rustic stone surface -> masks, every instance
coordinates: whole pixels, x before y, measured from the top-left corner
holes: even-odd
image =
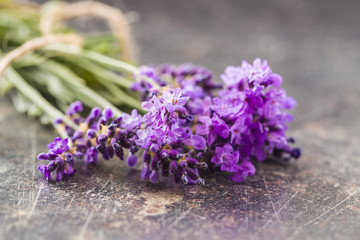
[[[218,75],[227,64],[239,64],[241,59],[251,60],[258,56],[268,60],[274,71],[283,75],[288,93],[298,99],[299,105],[294,112],[295,120],[289,133],[297,139],[297,144],[304,150],[301,160],[283,164],[269,161],[258,165],[256,175],[241,184],[233,184],[220,174],[216,179],[205,175],[207,186],[189,186],[175,185],[168,179],[162,179],[161,183],[154,185],[141,180],[139,170],[128,170],[120,160],[101,161],[97,167],[87,167],[77,162],[78,173],[72,178],[62,183],[46,182],[35,169],[39,162],[35,161],[37,153],[45,150],[45,144],[53,139],[55,135],[51,129],[41,126],[38,122],[16,112],[5,97],[0,100],[0,239],[235,239],[357,239],[360,234],[360,187],[359,183],[360,161],[360,103],[359,65],[360,59],[360,28],[359,1],[286,1],[278,0],[267,3],[260,1],[174,1],[149,1],[131,0],[124,2],[112,1],[114,5],[128,11],[137,11],[141,18],[133,24],[134,34],[140,47],[139,58],[141,63],[154,63],[191,61],[211,68]]]

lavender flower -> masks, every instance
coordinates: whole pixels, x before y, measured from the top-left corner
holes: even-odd
[[[189,103],[191,105],[191,101],[196,101],[204,98],[207,96],[213,96],[213,91],[222,87],[213,81],[213,77],[210,71],[205,68],[193,65],[189,63],[186,63],[179,66],[176,66],[168,64],[164,64],[156,68],[149,66],[140,66],[140,74],[136,77],[136,81],[131,88],[133,90],[141,93],[141,101],[152,99],[150,98],[154,95],[159,95],[160,93],[153,89],[153,87],[149,81],[145,81],[143,77],[147,77],[161,86],[168,86],[172,88],[180,87],[184,95],[190,97],[191,100]],[[192,114],[195,114],[191,106],[186,109]]]
[[[170,91],[165,91],[163,92],[163,96],[164,104],[168,112],[172,113],[173,112],[179,108],[182,108],[186,103],[189,99],[191,97],[185,96],[181,96],[182,91],[180,88],[176,88],[173,93],[170,93]]]
[[[54,142],[50,143],[47,146],[50,152],[46,153],[41,153],[38,155],[38,159],[41,160],[49,161],[48,165],[44,164],[40,165],[38,168],[43,175],[47,180],[50,180],[52,172],[55,172],[56,177],[56,181],[61,181],[64,176],[70,176],[74,175],[76,171],[73,167],[74,163],[73,159],[73,155],[76,155],[76,148],[69,150],[68,139],[62,139],[58,137],[54,139]]]
[[[139,115],[136,109],[133,109],[131,113],[131,115],[127,114],[128,113],[123,113],[121,117],[121,123],[122,123],[121,127],[129,131],[130,131],[135,128],[140,128],[141,122],[142,122],[142,118],[141,115]]]
[[[238,170],[237,163],[239,160],[239,152],[237,151],[234,152],[232,147],[231,145],[227,143],[222,147],[216,147],[215,154],[216,154],[210,161],[216,164],[221,165],[221,169],[222,171],[235,172]]]
[[[75,114],[79,113],[83,111],[83,107],[81,102],[80,101],[76,101],[72,103],[71,103],[66,112],[67,117],[68,116],[71,116]]]
[[[58,137],[54,139],[54,142],[48,144],[47,147],[49,150],[55,154],[61,154],[69,149],[68,143],[68,139],[67,138],[63,140],[59,137]]]
[[[200,122],[204,125],[197,125],[196,132],[196,133],[202,135],[207,136],[207,141],[208,145],[212,145],[216,140],[218,136],[224,139],[228,138],[229,132],[229,128],[227,124],[216,114],[213,114],[213,117],[211,118],[208,116],[203,116],[199,117],[199,122]]]
[[[57,138],[48,145],[49,151],[38,155],[38,160],[49,161],[47,165],[40,165],[38,169],[48,181],[54,171],[57,182],[65,176],[71,176],[75,173],[74,158],[83,158],[86,163],[95,164],[101,159],[109,160],[115,156],[121,160],[126,159],[126,164],[132,168],[138,163],[138,154],[142,155],[143,168],[140,177],[153,183],[159,182],[160,178],[172,175],[176,183],[204,185],[205,181],[199,175],[209,167],[213,172],[222,170],[233,174],[229,177],[235,182],[241,182],[255,173],[254,161],[263,161],[269,157],[285,160],[300,158],[301,150],[292,146],[294,139],[286,136],[287,122],[292,121],[292,116],[286,111],[296,106],[296,101],[287,95],[285,90],[280,88],[283,80],[280,75],[273,73],[267,62],[257,59],[251,64],[245,61],[239,66],[229,66],[221,76],[224,86],[215,97],[214,90],[219,89],[219,85],[214,83],[212,75],[207,69],[189,64],[177,66],[165,64],[159,67],[142,66],[131,89],[140,93],[143,109],[147,112],[143,117],[134,109],[130,114],[122,113],[120,117],[114,119],[113,112],[109,107],[102,111],[95,107],[85,119],[79,116],[83,109],[81,102],[73,102],[65,114],[77,125],[76,129],[65,124],[60,118],[55,122],[64,128],[70,137],[65,139]],[[153,82],[163,87],[161,91],[152,87]]]
[[[229,178],[235,182],[242,182],[246,180],[246,178],[254,175],[256,170],[253,164],[249,161],[243,161],[238,167],[238,171]]]

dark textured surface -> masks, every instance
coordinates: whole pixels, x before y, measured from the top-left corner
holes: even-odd
[[[111,2],[126,11],[137,11],[141,17],[132,27],[139,46],[139,58],[141,63],[154,63],[191,61],[210,68],[218,75],[227,64],[240,64],[241,59],[253,60],[257,56],[268,60],[274,71],[283,75],[288,93],[298,99],[299,105],[294,112],[295,120],[289,133],[297,139],[297,143],[303,150],[303,157],[298,161],[285,164],[270,162],[258,165],[256,175],[241,184],[233,184],[220,175],[216,178],[205,177],[207,185],[203,187],[175,185],[166,178],[156,185],[141,181],[139,170],[129,170],[119,161],[102,162],[95,168],[77,164],[78,172],[75,177],[62,183],[47,183],[35,169],[39,162],[35,161],[36,156],[55,135],[49,128],[44,128],[37,122],[15,112],[9,101],[2,97],[0,106],[0,238],[5,239],[347,239],[357,239],[360,234],[360,186],[359,182],[360,164],[360,83],[360,28],[359,1],[292,1],[278,0],[267,3],[263,1],[149,1],[131,0]]]

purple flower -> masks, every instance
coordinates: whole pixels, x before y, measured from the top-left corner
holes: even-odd
[[[65,158],[66,160],[64,161],[63,157],[58,157],[60,156],[55,157],[55,159],[50,160],[49,164],[47,165],[44,164],[39,166],[38,169],[48,181],[51,179],[51,175],[54,171],[56,176],[55,178],[58,182],[62,180],[63,176],[70,176],[74,175],[76,171],[73,167],[73,156],[69,153],[67,153]]]
[[[184,80],[182,83],[182,92],[186,95],[190,97],[192,99],[196,99],[201,98],[204,96],[204,92],[203,88],[196,84],[196,82],[187,80]]]
[[[150,175],[149,178],[152,183],[157,183],[159,178],[159,173],[157,171],[153,170]]]
[[[86,133],[86,136],[90,139],[95,138],[97,135],[97,131],[93,129],[88,129]]]
[[[288,142],[286,136],[281,132],[272,132],[268,134],[267,139],[267,140],[269,143],[266,148],[269,153],[272,154],[275,148],[278,149],[284,149],[288,147]]]
[[[170,113],[174,112],[177,108],[183,107],[189,99],[191,97],[186,96],[182,96],[182,92],[181,88],[176,88],[173,93],[170,93],[170,91],[164,91],[163,94],[164,104],[166,108]]]
[[[129,167],[134,167],[136,165],[138,158],[137,159],[136,155],[131,154],[127,159],[127,160],[126,162]]]
[[[159,126],[163,124],[166,120],[165,116],[166,110],[166,109],[161,102],[156,96],[153,96],[151,100],[143,102],[142,106],[144,110],[148,111],[148,113],[147,113],[143,116],[142,121],[150,125],[157,126]]]
[[[139,71],[140,69],[140,76],[145,76],[151,78],[155,81],[158,81],[158,76],[156,72],[156,69],[150,66],[140,66]]]
[[[141,147],[145,149],[151,146],[153,138],[154,139],[156,138],[155,133],[152,127],[149,127],[145,129],[147,130],[139,129],[136,132],[137,137],[138,137],[135,141],[136,145]]]
[[[238,168],[236,164],[239,160],[239,152],[237,151],[234,152],[232,147],[231,145],[227,143],[222,147],[216,147],[215,152],[216,154],[210,161],[216,164],[221,164],[221,170],[224,171],[233,172],[237,171]]]
[[[248,128],[247,121],[251,121],[251,117],[248,115],[244,115],[239,117],[238,117],[234,124],[231,126],[230,130],[231,134],[231,138],[230,143],[234,143],[234,142],[238,144],[241,140],[241,135],[242,133],[246,133],[249,129]]]
[[[107,121],[112,118],[113,118],[113,112],[111,108],[110,107],[106,107],[103,111],[102,114],[102,118],[106,121]]]
[[[150,66],[141,66],[139,70],[140,70],[139,74],[134,76],[135,80],[136,80],[130,89],[141,93],[141,98],[144,102],[144,100],[148,100],[154,95],[158,95],[158,89],[154,88],[151,82],[152,81],[160,85],[161,86],[165,86],[166,84],[161,79],[160,81],[160,76],[157,72],[156,69]]]
[[[40,153],[37,158],[40,160],[49,160],[49,155],[45,153]]]
[[[241,67],[245,70],[247,78],[249,79],[249,83],[251,83],[255,81],[260,82],[260,83],[268,79],[268,78],[272,72],[270,67],[268,65],[267,61],[265,60],[262,62],[260,58],[258,58],[254,60],[252,65],[243,60],[243,62]]]
[[[183,142],[186,144],[192,146],[197,150],[201,150],[205,148],[206,144],[206,140],[201,136],[197,135],[194,135],[188,139]]]
[[[91,164],[93,164],[97,163],[98,159],[98,152],[96,150],[94,146],[91,147],[86,150],[85,157],[85,159],[86,163]]]
[[[96,122],[99,117],[100,117],[101,113],[101,109],[97,107],[96,107],[92,108],[92,109],[90,113],[86,119],[86,123],[89,128],[96,129],[97,127]]]
[[[65,176],[72,176],[76,173],[76,169],[72,168],[74,167],[70,165],[67,165],[67,167],[63,174]]]
[[[242,82],[244,78],[244,75],[242,69],[239,67],[231,66],[227,66],[224,72],[225,73],[221,75],[221,79],[222,79],[226,86],[234,86]]]
[[[54,142],[48,144],[47,147],[49,150],[56,154],[61,154],[69,149],[68,142],[68,138],[63,139],[63,140],[59,137],[58,137],[54,139]]]
[[[71,116],[72,115],[83,111],[83,106],[81,102],[80,101],[76,101],[72,103],[71,103],[66,111],[66,114],[67,116]]]
[[[122,113],[121,117],[122,117],[121,127],[126,129],[126,130],[130,131],[136,127],[140,127],[142,120],[142,116],[139,114],[138,113],[136,109],[133,109],[130,115],[126,113]]]
[[[213,101],[214,103],[212,107],[213,109],[222,119],[231,121],[235,119],[236,120],[240,115],[245,114],[247,104],[245,101],[245,94],[241,92],[235,91],[231,90],[233,91],[224,91],[220,93],[221,98],[214,98]]]
[[[179,140],[181,136],[181,132],[177,131],[171,126],[165,124],[158,128],[154,129],[154,132],[156,136],[156,138],[155,138],[158,144],[166,144],[166,143],[170,144],[175,142]]]
[[[51,174],[48,170],[48,169],[47,165],[43,164],[41,165],[39,165],[37,169],[38,169],[47,180],[50,180],[51,178]]]
[[[141,66],[132,89],[141,93],[142,107],[147,112],[143,117],[134,109],[130,114],[124,113],[115,120],[111,108],[106,108],[102,111],[98,108],[93,108],[85,121],[79,114],[84,109],[79,101],[72,103],[66,113],[75,125],[70,127],[63,119],[57,120],[58,127],[63,127],[75,146],[70,150],[67,139],[56,138],[53,143],[48,144],[49,151],[38,155],[38,160],[49,161],[47,165],[37,167],[48,180],[53,172],[57,181],[66,176],[71,176],[75,173],[74,164],[74,157],[83,157],[88,164],[97,163],[99,152],[104,160],[112,159],[115,155],[122,160],[128,154],[126,162],[129,167],[135,166],[138,160],[136,155],[141,147],[143,151],[143,166],[141,177],[155,183],[162,176],[172,175],[176,183],[204,185],[204,181],[200,176],[202,171],[209,167],[213,171],[225,171],[234,173],[230,178],[235,182],[241,182],[256,172],[251,160],[264,161],[268,155],[283,160],[300,157],[301,153],[300,149],[291,147],[295,140],[286,136],[287,124],[293,117],[286,111],[295,107],[296,101],[287,95],[285,90],[280,88],[283,80],[280,75],[273,73],[267,62],[256,58],[252,64],[245,61],[239,66],[229,66],[221,76],[224,86],[215,98],[213,90],[220,87],[213,80],[212,74],[207,69],[189,64],[183,64],[179,66],[165,65],[156,68],[149,66]],[[164,88],[153,88],[153,82]]]
[[[254,175],[256,170],[253,164],[249,161],[244,161],[238,166],[238,170],[229,178],[233,181],[236,182],[244,182],[247,177],[252,176]]]
[[[199,122],[200,122],[204,125],[197,125],[196,132],[197,134],[207,136],[207,141],[208,145],[212,145],[215,141],[217,137],[218,136],[224,139],[228,137],[229,133],[229,128],[227,124],[219,117],[215,113],[212,118],[211,118],[207,116],[203,116],[199,117]]]
[[[258,58],[254,60],[253,64],[249,64],[247,61],[243,61],[240,67],[236,67],[232,66],[226,68],[225,73],[220,76],[228,88],[234,88],[238,89],[249,88],[256,92],[262,91],[265,87],[271,84],[274,84],[274,86],[281,86],[282,78],[276,74],[272,74],[272,70],[268,65],[267,61],[262,61]]]
[[[273,118],[286,121],[290,121],[293,119],[292,118],[288,116],[290,115],[282,110],[286,109],[291,109],[295,107],[296,106],[296,102],[293,98],[286,96],[286,94],[285,90],[281,89],[271,89],[271,90],[267,92],[265,98],[265,102],[262,110],[265,117],[269,119],[273,119]]]
[[[141,177],[145,180],[149,179],[149,177],[151,173],[149,168],[145,163],[141,173]]]

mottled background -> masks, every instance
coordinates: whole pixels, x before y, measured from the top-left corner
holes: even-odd
[[[160,0],[143,1],[139,0],[117,1],[105,1],[122,9],[132,20],[133,33],[138,45],[138,59],[141,64],[170,62],[177,63],[188,61],[208,67],[218,76],[228,64],[237,65],[244,59],[251,61],[257,57],[269,60],[272,69],[284,77],[284,86],[298,101],[298,107],[293,113],[296,119],[290,126],[289,134],[297,138],[297,145],[303,149],[302,159],[286,164],[268,162],[257,165],[257,174],[241,184],[230,183],[222,174],[214,178],[205,175],[207,186],[189,186],[175,185],[167,178],[157,185],[141,181],[139,170],[130,170],[118,161],[101,162],[96,168],[77,164],[78,172],[74,178],[61,183],[47,183],[35,169],[39,163],[35,161],[37,153],[45,150],[45,144],[53,139],[55,134],[51,129],[41,126],[38,122],[16,112],[7,98],[0,98],[0,239],[357,239],[360,234],[360,186],[359,182],[360,162],[360,83],[360,1],[331,1],[327,0],[309,1],[292,0],[254,1],[198,0],[194,1]],[[103,21],[78,20],[73,23],[83,29],[106,30]]]

